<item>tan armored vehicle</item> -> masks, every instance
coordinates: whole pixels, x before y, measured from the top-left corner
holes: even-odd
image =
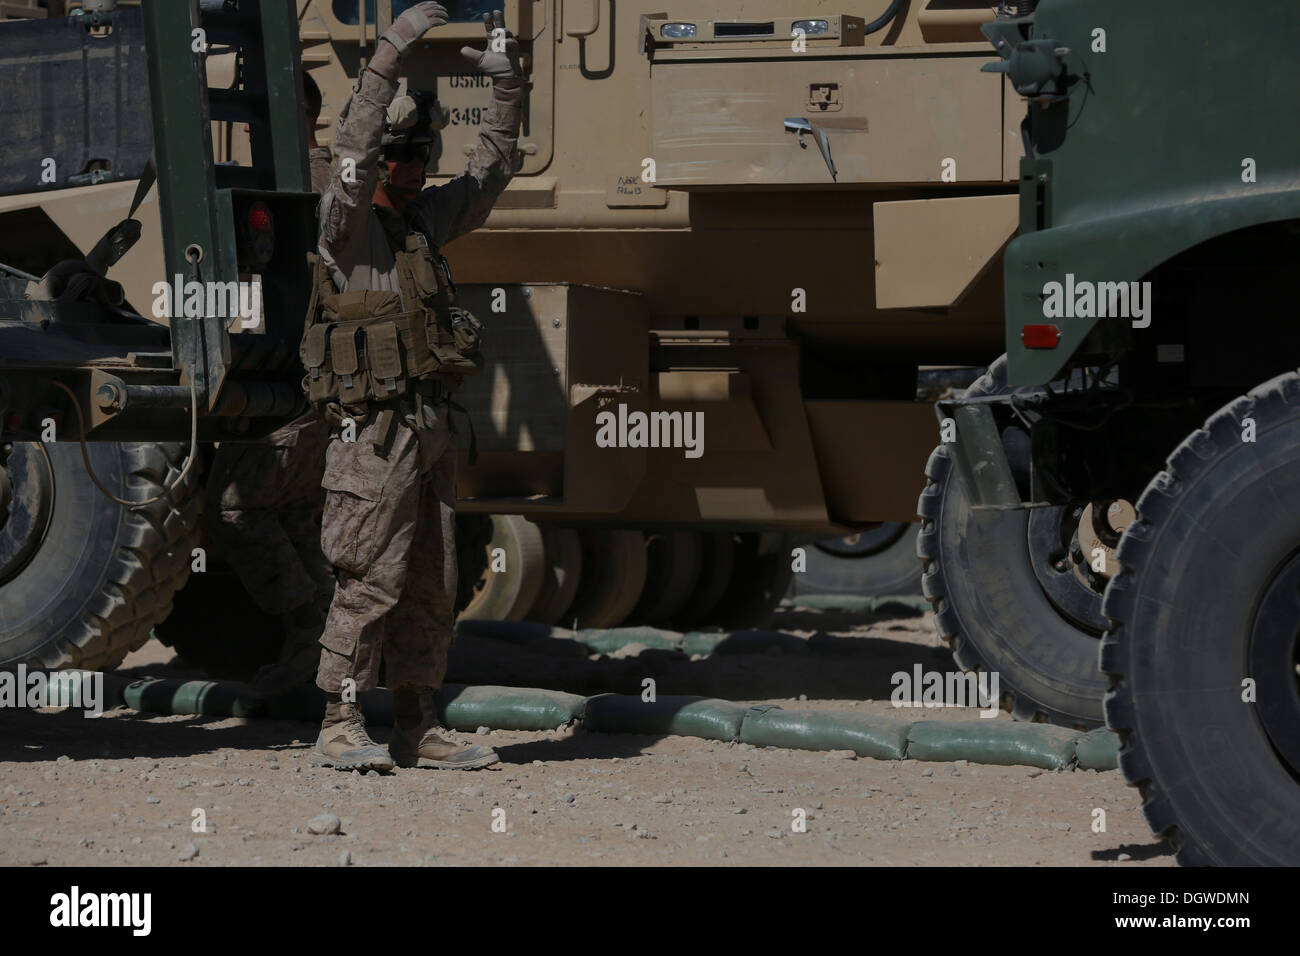
[[[717,0],[672,8],[597,0],[506,0],[506,21],[522,42],[529,84],[518,172],[485,227],[446,250],[463,298],[489,327],[488,367],[457,396],[472,414],[479,449],[476,464],[461,461],[461,513],[493,516],[493,546],[504,549],[506,573],[485,573],[467,614],[595,626],[646,622],[684,627],[757,621],[780,598],[799,559],[793,544],[862,531],[910,551],[898,525],[912,521],[936,429],[933,407],[918,394],[919,368],[986,365],[1001,350],[1001,251],[1016,229],[1020,107],[1002,77],[978,72],[993,57],[978,28],[993,16],[987,3],[962,1]],[[0,259],[39,275],[42,249],[85,250],[124,212],[136,185],[128,181],[0,198]],[[484,2],[446,2],[455,22],[429,34],[408,58],[410,86],[436,91],[450,117],[428,171],[432,182],[459,174],[488,100],[489,82],[465,71],[459,48],[481,38]],[[324,91],[319,137],[327,145],[341,103],[398,1],[297,0],[303,65]],[[161,273],[156,204],[144,203],[144,238],[117,270],[128,302],[147,314],[151,285]],[[243,129],[231,122],[213,124],[216,160],[248,160]],[[236,76],[231,63],[212,58],[208,77]]]

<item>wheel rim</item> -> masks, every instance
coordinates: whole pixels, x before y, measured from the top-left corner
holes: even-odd
[[[1030,509],[1027,532],[1030,563],[1041,588],[1057,612],[1083,630],[1099,638],[1107,625],[1101,610],[1102,594],[1087,584],[1082,576],[1087,566],[1086,557],[1078,542],[1078,523],[1084,515],[1085,505],[1076,505]]]
[[[40,443],[16,443],[8,455],[6,466],[13,488],[7,519],[0,528],[0,586],[18,576],[40,549],[49,528],[54,500],[53,471],[45,449]]]
[[[894,544],[912,526],[907,523],[884,523],[875,528],[852,535],[815,541],[815,547],[833,556],[845,558],[864,558],[879,554]]]
[[[1249,671],[1256,683],[1255,711],[1273,747],[1294,777],[1300,780],[1300,553],[1292,556],[1280,569],[1265,592],[1256,612],[1250,640]]]

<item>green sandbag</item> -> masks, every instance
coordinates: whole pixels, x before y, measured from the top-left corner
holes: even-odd
[[[547,730],[559,728],[583,717],[588,699],[577,695],[542,689],[499,686],[478,686],[446,685],[437,693],[437,705],[445,726],[458,730],[472,731],[481,726],[509,730]]]
[[[1076,739],[1075,746],[1078,768],[1089,769],[1104,771],[1118,769],[1118,754],[1120,743],[1118,735],[1103,727],[1084,733]]]
[[[882,759],[905,759],[910,724],[902,721],[864,715],[808,710],[786,710],[773,706],[750,707],[743,723],[740,740],[753,745],[822,751],[837,750],[851,750],[859,755]]]
[[[933,609],[929,600],[921,595],[884,595],[876,598],[871,610],[874,614],[900,618],[917,617]]]
[[[574,633],[575,639],[587,645],[594,653],[610,654],[630,644],[637,643],[652,649],[677,650],[682,648],[682,635],[677,632],[648,627],[629,627],[608,629],[582,629]]]
[[[455,629],[457,636],[490,638],[516,644],[527,644],[539,639],[551,637],[553,629],[548,625],[532,622],[520,621],[476,620],[462,619],[457,622]],[[564,635],[568,636],[571,632],[564,630]]]
[[[652,702],[643,701],[640,696],[603,694],[588,699],[584,728],[590,731],[606,733],[672,734],[724,741],[735,740],[739,735],[746,711],[743,706],[722,700],[688,696],[662,696]]]
[[[777,631],[759,630],[742,630],[731,632],[715,646],[714,654],[765,654],[777,650],[787,654],[807,654],[809,650],[808,642],[799,636]]]
[[[791,607],[800,607],[818,610],[834,610],[858,613],[869,613],[903,618],[920,616],[931,609],[929,601],[921,595],[888,595],[869,597],[864,596],[833,594],[808,594],[784,599],[781,605]]]
[[[122,691],[124,703],[136,710],[164,714],[189,714],[224,717],[250,717],[259,714],[263,702],[243,685],[209,681],[185,681],[144,678],[127,684]]]
[[[683,636],[682,648],[688,655],[733,654],[765,654],[777,648],[784,653],[805,654],[810,650],[806,639],[783,632],[760,630],[743,630],[727,632],[689,632]]]
[[[1068,769],[1074,761],[1076,740],[1080,732],[1047,724],[979,719],[967,721],[919,721],[913,724],[908,735],[907,757],[927,761],[950,761],[964,759],[972,763],[1002,765],[1026,765],[1052,770]]]
[[[264,699],[259,717],[277,720],[299,720],[318,723],[323,719],[325,706],[325,693],[313,684],[303,684],[281,695]],[[393,722],[393,710],[391,692],[385,688],[377,688],[360,693],[359,702],[367,723],[380,726],[391,726]]]
[[[709,632],[694,631],[683,634],[682,649],[689,656],[708,656],[713,654],[718,645],[730,636],[728,632]]]
[[[94,685],[98,682],[100,699],[95,701],[101,712],[122,705],[124,688],[130,683],[129,679],[96,671],[76,670],[46,672],[48,706],[73,708],[87,711],[91,709],[91,697],[96,694],[97,689]]]

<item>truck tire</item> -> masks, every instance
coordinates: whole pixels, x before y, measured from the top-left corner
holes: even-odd
[[[164,500],[136,511],[112,502],[92,485],[76,443],[23,443],[10,454],[9,471],[15,485],[14,509],[0,533],[0,667],[111,669],[148,640],[152,628],[170,614],[173,595],[190,575],[191,549],[196,545],[201,502],[197,467]],[[187,447],[179,444],[91,442],[87,447],[92,467],[104,486],[126,500],[144,500],[158,495],[177,480],[184,463]]]
[[[1002,702],[1019,719],[1044,721],[1088,729],[1102,724],[1102,698],[1107,685],[1097,663],[1103,624],[1100,595],[1075,578],[1069,566],[1058,571],[1036,528],[1065,519],[1064,508],[1012,511],[973,511],[968,505],[945,445],[938,446],[926,466],[927,483],[917,506],[923,523],[915,545],[922,564],[922,591],[934,607],[936,631],[949,645],[960,668],[998,673]],[[969,397],[1007,392],[1005,356],[1000,358],[969,388]],[[1056,574],[1051,594],[1043,579]]]
[[[883,524],[874,529],[843,538],[826,539],[806,546],[807,564],[805,572],[795,574],[790,591],[791,596],[834,594],[861,596],[912,595],[921,593],[921,569],[916,558],[916,536],[921,525],[897,522]]]
[[[719,628],[737,630],[758,628],[767,624],[776,608],[789,589],[793,574],[791,548],[786,536],[779,536],[770,550],[763,551],[764,535],[748,533],[735,535],[734,564],[728,589],[710,614],[711,622]]]
[[[542,588],[546,569],[542,529],[521,515],[492,515],[492,535],[485,548],[485,566],[478,578],[472,598],[458,616],[465,620],[524,620],[536,602]],[[498,550],[502,567],[496,568],[490,555]]]
[[[205,572],[191,575],[184,587],[174,596],[172,613],[155,627],[155,635],[162,644],[173,649],[186,665],[202,671],[211,679],[248,681],[262,665],[276,660],[284,640],[284,633],[278,619],[259,608],[235,572],[213,555],[209,555]],[[223,609],[219,615],[214,613],[214,607]]]
[[[624,624],[635,626],[667,627],[689,599],[699,579],[703,548],[700,535],[687,531],[655,532],[646,535],[647,574],[646,581],[637,605],[629,615]]]
[[[1104,701],[1107,722],[1121,737],[1120,767],[1127,780],[1141,790],[1144,814],[1153,831],[1171,842],[1182,865],[1300,865],[1300,638],[1300,375],[1291,372],[1265,383],[1216,412],[1169,456],[1166,470],[1152,480],[1138,502],[1138,520],[1128,528],[1117,551],[1121,569],[1107,589],[1103,609],[1112,622],[1103,642],[1102,667],[1111,682]],[[1247,420],[1254,420],[1255,441],[1243,440]],[[1254,682],[1253,702],[1245,699],[1249,680]]]

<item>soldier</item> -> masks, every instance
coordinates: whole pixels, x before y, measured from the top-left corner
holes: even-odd
[[[497,762],[497,754],[485,746],[463,747],[441,735],[433,697],[443,678],[450,648],[457,577],[454,526],[456,444],[449,422],[448,396],[461,374],[475,369],[478,322],[455,304],[455,292],[439,249],[482,224],[513,174],[523,92],[518,46],[499,13],[483,15],[490,39],[487,51],[464,48],[461,53],[493,80],[492,101],[466,172],[446,184],[422,190],[436,106],[425,97],[396,97],[401,56],[426,30],[447,23],[447,11],[436,2],[422,2],[402,13],[380,40],[340,117],[334,141],[337,162],[320,207],[319,305],[309,317],[302,348],[310,395],[334,425],[327,450],[322,545],[335,570],[337,586],[324,631],[317,682],[327,695],[326,714],[311,762],[317,766],[388,771],[395,765],[471,769]],[[354,692],[375,687],[382,656],[394,701],[395,725],[388,753],[369,738]]]
[[[253,679],[254,689],[265,695],[274,695],[311,680],[319,660],[319,640],[334,587],[333,572],[321,551],[319,530],[323,496],[320,483],[329,431],[326,424],[313,409],[258,442],[223,442],[216,451],[206,489],[208,531],[256,604],[266,613],[279,618],[285,638],[278,659],[258,670]],[[304,71],[304,100],[312,191],[323,192],[330,177],[330,151],[316,142],[315,131],[323,103],[319,85]]]

